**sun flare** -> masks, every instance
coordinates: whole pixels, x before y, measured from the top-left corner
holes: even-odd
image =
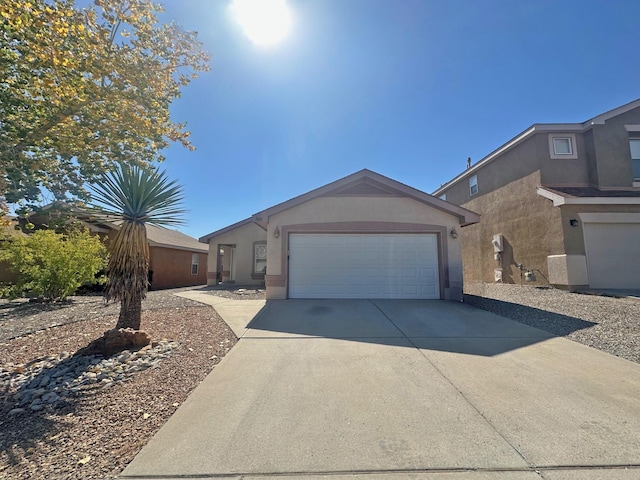
[[[241,26],[249,39],[254,43],[261,46],[270,46],[278,43],[285,37],[289,30],[291,25],[291,15],[285,0],[233,0],[231,7],[237,21]]]

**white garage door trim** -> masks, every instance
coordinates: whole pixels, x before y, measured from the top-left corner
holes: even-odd
[[[289,298],[369,298],[440,299],[438,244],[437,234],[429,233],[404,234],[392,233],[385,234],[359,233],[290,233],[289,238]]]
[[[640,288],[640,232],[640,223],[583,223],[585,249],[590,288],[633,289]]]

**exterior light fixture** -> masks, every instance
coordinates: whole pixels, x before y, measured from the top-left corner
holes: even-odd
[[[571,227],[577,227],[579,223],[580,222],[576,219],[570,219],[569,222]]]
[[[456,227],[452,227],[449,233],[450,233],[450,236],[455,239],[456,238],[458,237],[458,234],[455,228]]]
[[[280,232],[279,227],[276,226],[275,230],[274,231],[274,236],[275,238],[279,238],[280,236]]]

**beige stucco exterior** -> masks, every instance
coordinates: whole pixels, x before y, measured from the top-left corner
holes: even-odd
[[[235,228],[224,232],[208,239],[209,249],[207,272],[207,285],[215,285],[218,278],[222,277],[222,282],[234,282],[239,285],[259,285],[264,283],[264,275],[260,275],[253,271],[254,254],[255,242],[266,242],[266,233],[264,229],[252,222],[247,222]],[[218,272],[219,263],[222,263],[222,272]],[[220,248],[224,253],[220,259],[219,255]],[[218,273],[223,273],[220,277]]]
[[[236,264],[235,273],[236,283],[252,284],[256,281],[251,276],[255,242],[266,241],[267,251],[267,261],[265,281],[268,299],[284,299],[289,297],[288,284],[288,242],[291,234],[301,233],[366,234],[434,234],[438,244],[439,294],[442,299],[461,300],[463,287],[461,246],[458,234],[464,225],[476,223],[480,218],[471,211],[456,206],[367,170],[363,170],[320,188],[258,213],[251,218],[201,238],[210,244],[209,284],[216,282],[216,253],[222,245],[234,245]]]
[[[451,238],[448,232],[453,228],[460,229],[459,218],[409,198],[395,197],[390,198],[378,197],[319,197],[275,215],[269,218],[267,236],[268,247],[267,288],[268,298],[278,299],[287,298],[287,248],[288,235],[292,233],[315,233],[330,232],[353,233],[437,233],[440,246],[441,280],[441,297],[448,299],[460,299],[462,288],[462,265],[460,240]],[[279,235],[275,235],[278,228]]]

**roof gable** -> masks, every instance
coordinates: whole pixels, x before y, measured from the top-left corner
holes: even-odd
[[[199,238],[199,241],[203,243],[208,243],[210,239],[236,229],[253,222],[253,216],[245,219],[223,228],[210,233],[206,235]]]
[[[349,196],[381,196],[385,197],[392,196],[398,196],[399,192],[367,178],[363,178],[355,181],[350,184],[331,191],[323,195],[324,196],[340,197]]]
[[[254,215],[253,220],[257,223],[264,225],[268,222],[269,217],[319,197],[336,196],[372,196],[395,197],[408,197],[457,217],[462,225],[477,223],[479,219],[479,215],[464,208],[452,204],[397,181],[367,169],[363,169],[333,182],[291,199],[259,212]]]

